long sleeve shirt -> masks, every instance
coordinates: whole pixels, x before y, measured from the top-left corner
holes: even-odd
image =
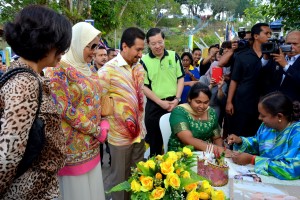
[[[275,177],[279,179],[285,179],[289,180],[294,179],[300,179],[300,121],[293,123],[281,131],[277,131],[274,129],[268,127],[264,124],[262,124],[254,137],[242,137],[242,145],[234,145],[234,149],[246,152],[257,155],[255,159],[255,172],[264,175],[270,175]]]
[[[101,86],[103,87],[102,95],[109,95],[113,100],[114,107],[113,108],[113,116],[107,117],[110,127],[108,138],[109,143],[116,146],[121,146],[130,145],[133,143],[138,142],[145,137],[146,132],[144,122],[144,96],[143,92],[144,74],[144,70],[141,64],[138,63],[132,66],[129,66],[120,53],[119,55],[100,68],[98,72],[100,79]]]
[[[67,157],[66,161],[66,165],[59,173],[59,175],[78,175],[83,174],[91,170],[99,163],[100,157],[99,151],[100,143],[103,139],[100,132],[101,112],[100,96],[102,89],[100,85],[98,76],[96,72],[92,72],[91,76],[86,76],[77,70],[72,66],[62,62],[58,67],[47,69],[45,75],[51,78],[51,90],[53,99],[62,117],[62,126],[65,136],[67,148],[66,153]]]

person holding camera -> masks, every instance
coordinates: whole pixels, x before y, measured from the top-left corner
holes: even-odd
[[[219,51],[219,44],[214,44],[216,45],[211,45],[208,50],[208,56],[200,61],[200,76],[205,75],[206,71],[207,72],[210,67],[211,63],[215,61],[216,56]]]
[[[230,123],[229,131],[239,136],[253,136],[256,132],[260,124],[258,120],[258,111],[257,106],[261,92],[260,90],[261,86],[261,79],[262,57],[261,44],[266,43],[271,36],[271,30],[268,24],[264,23],[256,23],[251,29],[251,34],[253,41],[253,46],[237,53],[235,58],[234,67],[232,72],[228,95],[226,106],[226,113],[231,116]]]
[[[280,48],[278,53],[271,53],[270,55],[273,59],[266,60],[267,64],[264,68],[266,67],[265,72],[267,80],[266,81],[268,85],[266,91],[269,92],[276,91],[280,91],[284,94],[288,96],[291,100],[296,101],[294,100],[300,101],[300,57],[300,31],[291,31],[286,38],[286,44],[291,46],[291,52],[285,52]]]

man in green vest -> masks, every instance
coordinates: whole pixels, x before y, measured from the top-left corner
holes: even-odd
[[[162,147],[163,145],[162,134],[159,127],[159,120],[161,116],[173,110],[178,105],[181,100],[180,99],[184,85],[184,70],[182,66],[180,58],[176,52],[168,50],[165,50],[164,37],[165,39],[164,33],[158,28],[152,28],[147,32],[146,37],[147,43],[150,49],[148,54],[142,57],[141,63],[143,64],[145,71],[144,88],[144,92],[147,98],[147,101],[145,111],[145,122],[147,133],[145,140],[150,146],[150,157],[154,155],[162,154]]]

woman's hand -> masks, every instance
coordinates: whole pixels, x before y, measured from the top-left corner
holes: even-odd
[[[225,78],[226,77],[222,76],[218,84],[216,85],[218,85],[218,89],[222,89],[223,86],[225,82]]]
[[[239,165],[244,165],[251,164],[251,162],[253,155],[246,153],[233,152],[232,158],[233,162]]]
[[[211,78],[209,86],[209,89],[213,89],[212,88],[217,85],[216,80],[213,78]]]
[[[228,144],[231,145],[235,143],[236,144],[241,144],[242,143],[242,139],[238,136],[237,136],[234,134],[230,134],[227,138]]]

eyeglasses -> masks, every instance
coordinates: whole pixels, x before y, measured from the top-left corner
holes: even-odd
[[[156,46],[158,43],[159,46],[163,46],[164,45],[164,41],[159,41],[157,42],[153,42],[148,44],[151,46]]]
[[[91,50],[95,50],[98,49],[98,44],[92,44],[91,46],[89,45],[85,46]]]

